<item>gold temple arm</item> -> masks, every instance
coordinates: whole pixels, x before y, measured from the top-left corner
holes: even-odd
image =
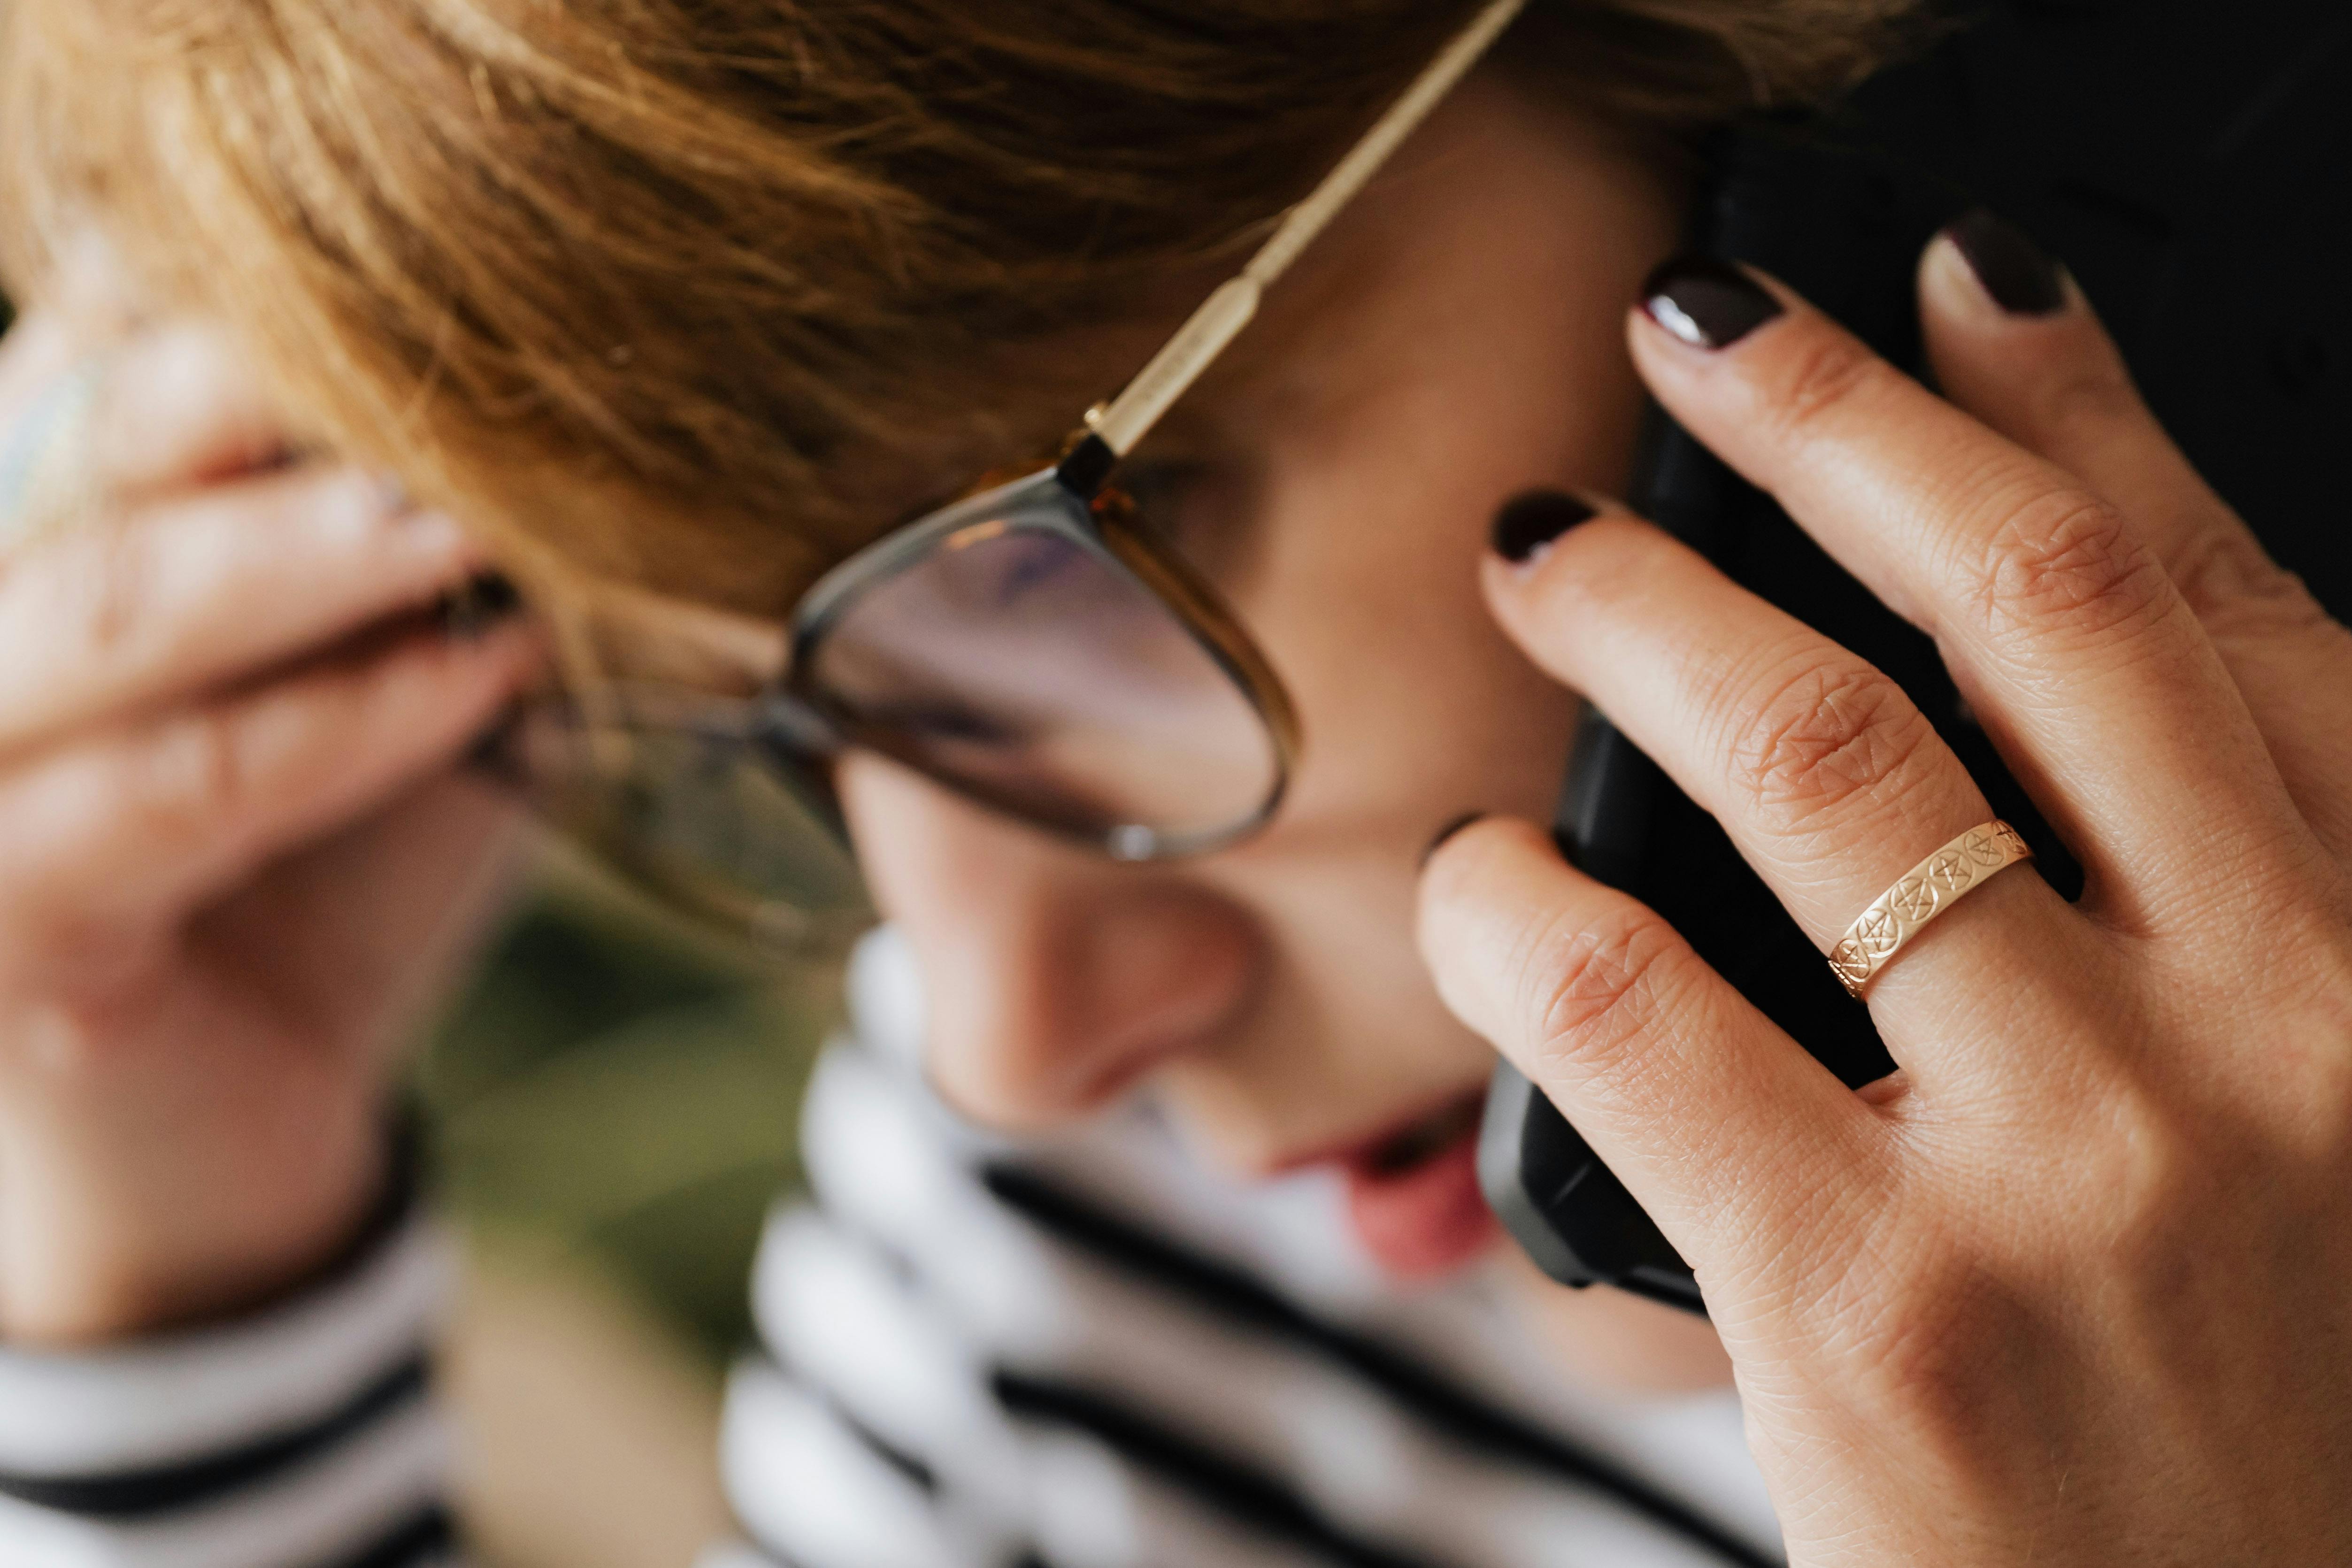
[[[1094,433],[1116,456],[1126,456],[1255,315],[1264,292],[1363,186],[1512,21],[1526,0],[1494,0],[1430,64],[1317,187],[1291,210],[1239,275],[1216,289],[1119,395],[1087,420]]]

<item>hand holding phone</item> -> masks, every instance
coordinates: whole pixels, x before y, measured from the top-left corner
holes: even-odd
[[[2339,172],[2352,132],[2352,101],[2331,89],[2352,53],[2352,25],[2326,0],[2272,0],[2224,13],[2180,0],[2126,7],[1990,6],[1927,58],[1884,75],[1828,121],[1753,121],[1717,139],[1695,207],[1692,244],[1704,255],[1763,267],[1858,334],[1888,363],[1933,381],[1915,309],[1916,259],[1931,234],[1987,202],[2056,248],[2102,310],[2163,422],[2248,519],[2263,545],[2340,618],[2352,609],[2352,556],[2329,468],[2307,457],[2338,439],[2347,413],[2340,386],[2310,367],[2346,362],[2337,319],[2281,302],[2333,298],[2352,232],[2352,200]],[[1579,736],[1554,831],[1572,862],[1659,909],[1720,974],[1850,1086],[1871,1082],[1893,1066],[1868,1013],[1845,998],[1802,933],[1717,826],[1605,718],[1596,715]],[[2072,898],[2080,872],[1955,689],[1934,645],[1881,605],[1777,505],[1661,413],[1627,494],[1633,505],[1748,587],[1864,658],[1901,686],[2005,818],[2025,831],[2043,878]],[[1538,1263],[1566,1284],[1607,1281],[1702,1310],[1696,1287],[1660,1233],[1566,1120],[1507,1065],[1498,1070],[1481,1147],[1481,1176],[1492,1205]]]
[[[1637,363],[1664,406],[1789,510],[1872,593],[1933,633],[1974,715],[2084,861],[2084,895],[2071,901],[2029,864],[1991,876],[1876,975],[1868,1010],[1901,1072],[1856,1095],[1706,962],[1658,911],[1564,862],[1539,825],[1489,819],[1444,841],[1423,875],[1422,942],[1446,1003],[1560,1104],[1696,1271],[1733,1363],[1794,1564],[1890,1560],[2338,1563],[2352,1552],[2339,1461],[2352,1441],[2351,1046],[2352,635],[2275,563],[2154,422],[2079,289],[2044,264],[2054,309],[2021,302],[1962,247],[1963,233],[1927,250],[1921,294],[1939,397],[1771,280],[1749,276],[1742,316],[1717,331],[1691,286],[1731,276],[1684,266],[1662,273],[1631,330]],[[1538,664],[1609,714],[1723,830],[1803,934],[1818,966],[1857,915],[1935,853],[2000,814],[1952,745],[1890,675],[1751,591],[1668,532],[1618,510],[1570,528],[1538,558],[1485,568],[1496,619]]]

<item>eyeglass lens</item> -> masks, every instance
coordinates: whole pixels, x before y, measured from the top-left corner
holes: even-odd
[[[844,606],[811,651],[805,679],[853,737],[1024,816],[1097,837],[1116,853],[1138,857],[1234,831],[1255,822],[1280,786],[1283,763],[1273,734],[1244,689],[1170,608],[1117,562],[1071,534],[1079,504],[1055,485],[1017,490],[998,514],[975,519]]]
[[[530,789],[541,814],[635,878],[687,906],[793,948],[831,947],[856,934],[870,919],[856,866],[832,827],[832,805],[816,761],[796,755],[748,722],[710,729],[624,714],[586,721],[574,710],[551,705],[534,710],[520,731],[507,737],[501,772]]]

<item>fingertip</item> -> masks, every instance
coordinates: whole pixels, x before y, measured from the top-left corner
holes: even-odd
[[[1922,298],[1930,298],[1958,314],[2005,323],[2050,319],[2074,313],[2081,297],[2063,266],[2021,228],[1988,210],[1978,207],[1939,230],[1922,257]]]
[[[375,721],[431,751],[455,742],[459,734],[479,729],[497,710],[530,687],[544,672],[544,654],[538,634],[529,626],[510,622],[460,638],[433,629],[415,631],[366,663],[342,671],[356,712],[376,711]]]
[[[1421,899],[1425,914],[1454,903],[1466,895],[1475,897],[1478,887],[1490,880],[1499,867],[1524,862],[1528,857],[1554,864],[1565,864],[1549,833],[1531,821],[1482,811],[1468,812],[1442,829],[1422,858],[1420,871]]]
[[[2119,418],[2136,427],[2149,424],[2124,360],[2080,286],[2063,268],[2012,226],[1984,215],[1972,215],[1940,232],[1921,254],[1917,283],[1925,345],[1940,391],[1948,401],[2018,445],[2067,466],[2085,455],[2072,448],[2066,430],[2088,418],[2095,426],[2111,428]]]
[[[2052,329],[2076,326],[2086,314],[2080,292],[2069,276],[2061,275],[2062,305],[2053,310],[2023,311],[2008,310],[1994,297],[1948,229],[1938,234],[1921,253],[1916,283],[1921,312],[1933,353],[1942,353],[1956,333],[1979,342],[2016,342],[2023,338],[2048,339],[2067,334]]]
[[[1932,237],[1919,257],[1916,284],[1921,310],[1930,323],[1941,320],[1976,328],[2005,326],[2009,320],[1985,291],[1948,229]]]
[[[287,447],[286,427],[266,386],[227,333],[208,323],[176,320],[137,334],[99,363],[105,426],[93,438],[90,458],[110,492],[126,495],[173,493],[268,468]]]
[[[1480,584],[1489,615],[1522,653],[1556,679],[1578,690],[1600,673],[1591,662],[1611,656],[1605,626],[1618,626],[1659,606],[1658,595],[1683,593],[1691,566],[1706,566],[1690,549],[1623,504],[1594,498],[1590,516],[1519,563],[1491,551],[1481,564]]]
[[[1420,868],[1425,870],[1431,858],[1450,840],[1488,815],[1484,809],[1476,809],[1460,815],[1440,828],[1423,851],[1418,862]]]
[[[508,696],[545,674],[548,652],[541,631],[525,620],[510,619],[458,636],[443,635],[439,640],[457,667],[476,671],[481,680]]]
[[[1495,965],[1514,950],[1520,927],[1530,919],[1535,891],[1551,879],[1540,870],[1531,873],[1530,861],[1549,861],[1547,870],[1562,863],[1549,834],[1529,821],[1480,812],[1450,825],[1433,843],[1423,859],[1418,882],[1415,934],[1418,950],[1449,1009],[1472,1028],[1486,1032]]]
[[[1601,508],[1585,498],[1554,488],[1545,487],[1524,491],[1506,501],[1492,520],[1489,547],[1493,554],[1510,566],[1523,568],[1534,564],[1562,534],[1598,515]]]
[[[1633,311],[1636,335],[1689,353],[1706,354],[1728,349],[1788,313],[1794,298],[1759,271],[1708,255],[1691,253],[1670,258],[1645,279]]]

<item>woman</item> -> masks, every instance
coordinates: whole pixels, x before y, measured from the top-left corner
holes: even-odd
[[[1059,773],[985,772],[1007,749],[965,709],[835,702],[866,725],[834,771],[877,902],[921,972],[926,1068],[973,1119],[1023,1132],[1148,1096],[1201,1163],[1251,1177],[1318,1167],[1365,1253],[1402,1279],[1464,1268],[1494,1247],[1470,1184],[1465,1138],[1494,1047],[1559,1100],[1697,1269],[1724,1347],[1619,1298],[1532,1288],[1568,1352],[1705,1382],[1726,1351],[1792,1560],[2337,1561],[2346,1443],[2340,835],[2345,643],[2186,468],[2133,398],[2080,297],[2021,238],[1991,225],[1939,241],[1923,261],[1921,310],[1948,405],[1901,381],[1787,293],[1671,254],[1685,198],[1675,132],[1862,70],[1894,6],[1630,4],[1546,8],[1264,298],[1264,314],[1119,471],[1162,536],[1138,555],[1190,631],[1217,618],[1183,566],[1211,581],[1280,674],[1311,742],[1265,831],[1194,858],[1117,865],[1136,826],[1072,782],[1102,783],[1100,751],[1054,751]],[[618,14],[389,4],[301,8],[26,5],[12,14],[19,269],[53,298],[85,225],[122,261],[131,299],[196,313],[261,369],[247,388],[198,332],[132,332],[110,363],[58,382],[89,312],[37,320],[9,352],[19,403],[92,433],[73,462],[29,461],[9,591],[8,1003],[14,1047],[0,1096],[0,1326],[26,1343],[89,1344],[273,1303],[208,1338],[12,1369],[47,1379],[41,1432],[16,1434],[28,1541],[137,1540],[107,1510],[106,1476],[161,1467],[246,1560],[324,1560],[394,1506],[423,1460],[377,1430],[338,1482],[276,1512],[267,1488],[223,1489],[222,1453],[313,1411],[299,1382],[120,1419],[242,1354],[399,1387],[411,1258],[355,1243],[385,1165],[373,1129],[387,1021],[455,945],[497,815],[449,763],[535,674],[535,643],[509,626],[457,643],[400,620],[494,554],[542,608],[583,690],[653,678],[721,698],[774,675],[777,620],[901,516],[1049,448],[1085,402],[1118,384],[1474,12],[1240,5],[1181,16],[638,6]],[[1823,948],[1939,847],[1991,816],[1907,703],[1641,524],[1571,497],[1622,485],[1644,384],[1901,611],[1933,630],[1975,709],[2086,865],[2079,910],[2008,870],[1906,946],[1870,993],[1904,1073],[1846,1096],[1701,969],[1668,933],[1505,819],[1432,837],[1468,808],[1540,818],[1580,691],[1723,820]],[[1616,1540],[1557,1517],[1515,1543],[1474,1539],[1484,1508],[1391,1507],[1377,1476],[1223,1477],[1203,1533],[1137,1542],[1006,1506],[967,1533],[893,1537],[908,1562],[949,1539],[1057,1560],[1314,1550],[1387,1562]],[[1032,1452],[995,1497],[1068,1498],[1125,1408],[998,1372],[995,1411],[1091,1439]],[[1272,803],[1283,700],[1234,644],[1265,785],[1150,830],[1215,839]],[[809,1460],[811,1407],[748,1385],[737,1417]],[[1065,1236],[1088,1211],[991,1172],[995,1198]],[[1417,1346],[1476,1388],[1484,1341],[1423,1324]],[[2260,1082],[2224,1070],[2244,1041],[2292,1042]],[[1122,400],[1091,427],[1115,448],[1153,421]],[[285,453],[327,452],[400,477],[403,489]],[[821,1528],[782,1543],[881,1561]],[[908,1489],[940,1480],[929,1457],[899,1455]]]

